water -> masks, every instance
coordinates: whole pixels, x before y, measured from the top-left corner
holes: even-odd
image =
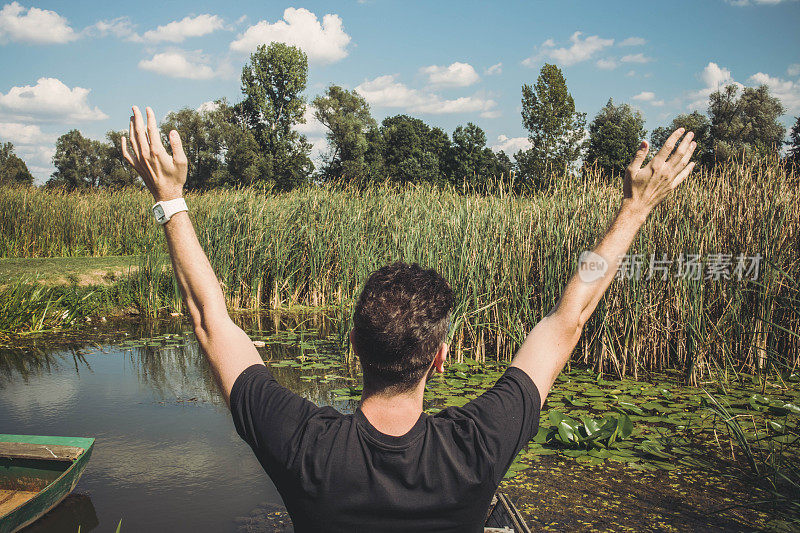
[[[92,436],[97,439],[91,460],[72,497],[30,531],[77,531],[113,531],[121,518],[124,531],[223,531],[273,530],[277,527],[263,521],[270,511],[283,509],[281,498],[247,446],[239,437],[195,342],[184,346],[126,348],[118,344],[42,351],[36,354],[0,353],[0,433],[83,436]],[[329,391],[346,381],[337,378],[324,383],[299,379],[299,369],[281,368],[274,371],[280,380],[311,400],[323,404],[333,404],[344,411],[352,409],[351,402],[334,402]],[[261,350],[265,358],[286,356],[286,347]]]

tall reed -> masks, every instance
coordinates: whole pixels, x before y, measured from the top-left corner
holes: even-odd
[[[554,180],[549,190],[523,197],[508,194],[500,183],[493,195],[421,185],[402,188],[387,184],[361,189],[331,186],[309,187],[277,195],[250,190],[219,190],[188,197],[193,219],[232,308],[253,309],[295,306],[348,306],[371,271],[394,260],[411,261],[439,270],[453,285],[458,298],[451,341],[457,356],[509,358],[531,327],[555,304],[582,251],[591,247],[606,228],[620,201],[620,186],[607,184],[599,174]],[[763,366],[763,352],[778,351],[796,366],[800,360],[800,342],[785,331],[800,331],[800,319],[774,303],[787,289],[783,271],[797,279],[800,274],[800,195],[797,176],[776,162],[744,165],[732,164],[695,175],[652,216],[634,243],[632,253],[678,260],[681,254],[762,255],[758,287],[736,277],[694,280],[677,277],[674,265],[668,276],[615,281],[587,327],[574,359],[623,376],[670,366],[684,368],[689,382],[720,366],[752,371]],[[71,194],[32,189],[24,192],[0,191],[1,254],[10,255],[141,253],[146,256],[139,271],[140,304],[152,313],[160,306],[179,306],[175,287],[163,265],[164,244],[148,213],[150,201],[145,192]]]

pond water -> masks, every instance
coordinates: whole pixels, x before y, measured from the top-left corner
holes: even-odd
[[[122,519],[122,531],[291,531],[279,494],[236,431],[192,336],[176,323],[168,326],[131,326],[89,342],[77,342],[55,348],[32,344],[25,351],[0,348],[0,433],[89,436],[97,438],[92,458],[74,494],[28,531],[112,531]],[[754,497],[752,487],[708,466],[708,459],[723,459],[728,445],[716,418],[703,413],[699,390],[675,385],[668,375],[652,376],[649,382],[608,380],[581,369],[561,375],[545,407],[540,434],[519,456],[501,488],[511,495],[536,530],[586,530],[603,523],[609,529],[691,529],[745,530],[766,519],[762,514],[730,509],[731,503]],[[352,413],[360,395],[358,367],[342,352],[341,335],[325,318],[274,318],[242,324],[252,337],[265,343],[259,350],[279,382],[312,401]],[[797,432],[797,387],[791,383],[784,387],[745,387],[720,397],[730,410],[763,426],[769,414],[781,427],[766,426],[778,440]],[[432,380],[426,392],[426,411],[433,412],[446,405],[462,405],[492,384],[504,369],[500,363],[478,364],[466,358]],[[555,428],[564,422],[579,433],[581,424],[610,425],[618,442],[600,439],[590,447],[571,445],[569,426],[562,435]]]
[[[283,507],[280,497],[247,445],[237,436],[230,417],[195,342],[178,332],[172,335],[160,335],[143,347],[140,342],[85,345],[22,352],[6,350],[0,353],[0,433],[85,436],[97,438],[91,460],[73,496],[43,520],[32,526],[29,531],[77,531],[113,531],[121,518],[124,531],[224,531],[275,530],[272,524],[259,524],[259,519]],[[300,369],[288,367],[274,370],[282,381],[314,402],[333,405],[345,411],[352,410],[352,400],[332,401],[336,380],[325,383],[300,379]],[[299,356],[299,343],[289,343],[261,350],[265,358]]]

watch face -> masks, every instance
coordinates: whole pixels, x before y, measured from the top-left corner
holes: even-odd
[[[157,221],[160,222],[164,220],[165,218],[165,213],[163,207],[159,204],[158,204],[153,207],[153,213]]]

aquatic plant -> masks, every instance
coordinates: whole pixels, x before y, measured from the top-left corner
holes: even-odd
[[[188,197],[193,219],[232,309],[323,307],[339,309],[346,332],[350,303],[371,271],[394,260],[413,261],[439,270],[454,285],[457,301],[451,334],[452,355],[457,358],[509,360],[532,325],[552,308],[583,250],[590,248],[618,206],[621,192],[597,175],[557,178],[549,189],[527,196],[513,196],[500,186],[493,195],[427,185],[400,187],[390,184],[364,188],[314,186],[274,195],[251,189],[213,191]],[[730,164],[697,174],[649,220],[634,244],[632,253],[678,261],[683,254],[762,256],[757,286],[730,274],[696,280],[679,277],[676,272],[615,282],[586,328],[573,360],[603,373],[637,376],[669,367],[681,368],[687,381],[695,383],[715,372],[765,372],[770,368],[767,353],[779,354],[789,366],[800,364],[800,340],[787,332],[800,330],[800,318],[778,303],[789,288],[781,272],[800,275],[800,221],[798,176],[777,162]],[[179,311],[180,299],[168,268],[163,240],[149,213],[150,199],[145,192],[129,191],[68,194],[43,190],[0,190],[0,254],[11,256],[140,253],[143,257],[129,288],[145,315]]]

